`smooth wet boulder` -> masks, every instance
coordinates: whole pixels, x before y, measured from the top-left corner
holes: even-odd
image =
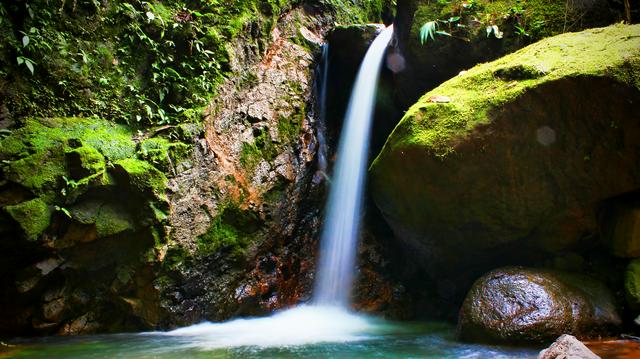
[[[516,267],[505,267],[488,273],[477,280],[468,293],[459,314],[458,330],[461,338],[468,341],[514,343],[542,343],[551,341],[567,332],[580,338],[591,338],[614,333],[621,324],[612,295],[604,285],[588,277],[554,271]]]
[[[547,39],[493,62],[477,66],[426,94],[410,109],[389,137],[383,149],[371,167],[371,191],[378,207],[398,238],[434,277],[462,272],[472,276],[500,265],[521,263],[537,252],[540,258],[578,244],[593,246],[597,232],[597,208],[604,200],[640,189],[640,148],[636,145],[640,139],[640,26],[615,25],[608,27],[561,35]]]

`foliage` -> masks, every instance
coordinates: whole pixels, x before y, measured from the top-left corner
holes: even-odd
[[[482,32],[486,32],[486,37],[493,37],[500,39],[513,35],[519,38],[528,41],[538,40],[547,36],[580,28],[582,16],[566,6],[565,1],[559,0],[501,0],[497,1],[481,0],[441,0],[436,2],[430,2],[419,7],[415,15],[415,21],[419,29],[414,29],[421,44],[425,44],[429,39],[436,40],[435,34],[449,36],[467,41],[478,36]],[[447,26],[446,30],[436,31],[443,26]]]
[[[177,0],[150,1],[132,0],[121,0],[110,2],[87,1],[61,2],[60,6],[48,0],[31,0],[4,5],[0,9],[0,19],[4,29],[0,31],[0,82],[7,85],[2,92],[8,99],[4,102],[14,117],[33,116],[82,116],[97,115],[138,126],[177,123],[186,119],[185,113],[191,109],[203,106],[216,91],[216,86],[231,72],[230,63],[234,55],[229,43],[236,37],[244,37],[259,44],[268,34],[279,14],[291,5],[288,0],[234,0],[224,3],[214,0],[181,1]]]

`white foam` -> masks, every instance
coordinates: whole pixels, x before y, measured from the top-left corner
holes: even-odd
[[[380,324],[374,319],[346,311],[338,307],[324,306],[301,306],[277,313],[269,317],[248,319],[238,319],[221,323],[213,323],[207,322],[163,333],[163,335],[172,336],[189,337],[189,346],[206,349],[227,348],[246,346],[255,346],[260,348],[295,346],[330,342],[339,343],[366,340],[372,338],[374,333],[378,331]]]

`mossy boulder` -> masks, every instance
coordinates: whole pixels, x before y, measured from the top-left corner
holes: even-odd
[[[126,209],[119,205],[102,201],[91,200],[89,201],[84,201],[74,205],[69,211],[73,219],[85,225],[95,225],[96,233],[98,238],[108,237],[114,235],[127,231],[135,231],[135,223]]]
[[[121,323],[140,313],[127,312],[127,308],[114,309],[114,297],[125,295],[144,302],[151,311],[158,309],[157,292],[153,287],[140,293],[131,292],[132,282],[137,282],[148,264],[155,260],[155,246],[166,242],[164,227],[166,204],[166,176],[150,163],[140,159],[131,129],[96,117],[88,118],[26,118],[13,129],[5,132],[0,144],[0,234],[5,240],[0,243],[0,287],[6,295],[0,301],[0,305],[10,313],[6,322],[0,323],[0,332],[9,333],[28,332],[49,333],[69,323],[83,310],[96,310],[102,330],[113,323]],[[88,298],[69,309],[68,301],[46,299],[45,290],[55,290],[72,297],[77,292]],[[51,257],[57,263],[65,262],[65,267],[45,265]],[[164,144],[171,149],[173,143],[167,140]]]
[[[549,343],[562,334],[572,334],[582,339],[599,337],[613,334],[620,329],[621,322],[611,293],[604,285],[588,277],[559,272],[518,267],[508,267],[491,271],[477,280],[469,291],[460,311],[458,329],[461,338],[470,341],[505,343]]]
[[[406,60],[406,70],[398,74],[399,100],[408,106],[426,91],[454,76],[459,72],[479,63],[492,60],[546,37],[570,31],[577,31],[592,27],[609,25],[622,18],[619,12],[610,8],[610,4],[605,0],[586,1],[538,0],[523,1],[517,0],[487,0],[467,1],[461,0],[443,1],[409,0],[399,2],[397,23],[399,46],[400,51]],[[422,27],[431,22],[434,26],[426,40],[421,34]]]
[[[625,274],[624,282],[625,286],[625,296],[627,304],[631,310],[635,311],[636,313],[640,312],[640,259],[635,259],[630,261],[627,267]]]
[[[35,240],[46,230],[50,223],[50,218],[53,211],[49,205],[39,198],[35,198],[15,205],[5,207],[5,211],[17,222],[28,240]]]
[[[615,25],[610,27],[556,36],[539,42],[496,61],[475,67],[427,93],[407,111],[371,167],[371,189],[375,202],[399,239],[411,247],[421,264],[437,273],[467,271],[472,274],[527,257],[538,251],[543,253],[556,252],[574,245],[597,234],[597,208],[605,199],[640,189],[640,151],[635,144],[640,140],[640,25]]]

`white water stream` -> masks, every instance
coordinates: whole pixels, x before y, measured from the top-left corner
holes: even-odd
[[[377,81],[385,51],[393,34],[393,29],[390,25],[378,35],[369,48],[359,70],[349,103],[342,130],[332,180],[332,184],[327,205],[321,243],[320,259],[316,274],[317,279],[314,295],[314,302],[321,305],[333,305],[347,309],[349,307],[360,221],[372,118],[377,87]]]

